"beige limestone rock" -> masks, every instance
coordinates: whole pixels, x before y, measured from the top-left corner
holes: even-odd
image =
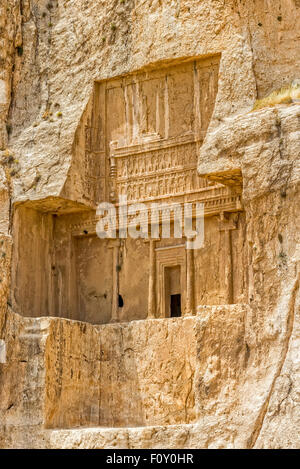
[[[255,100],[300,78],[299,49],[300,4],[298,0],[253,1],[183,0],[179,2],[98,0],[92,2],[57,0],[2,0],[0,7],[0,335],[2,349],[0,363],[0,448],[299,448],[300,421],[299,402],[300,220],[299,216],[300,106],[297,102],[251,112]],[[172,110],[177,119],[163,130],[178,130],[176,148],[193,135],[196,150],[185,153],[192,159],[198,158],[198,175],[205,180],[201,189],[210,204],[205,246],[191,259],[179,245],[171,258],[167,241],[152,245],[130,242],[100,246],[95,234],[94,212],[106,181],[114,178],[106,158],[99,163],[102,152],[110,154],[111,145],[101,148],[103,135],[123,135],[127,129],[140,139],[133,151],[121,145],[118,152],[159,151],[159,160],[165,162],[169,135],[154,132],[172,120]],[[181,85],[171,100],[164,88],[163,113],[150,114],[162,95],[150,84],[140,104],[128,97],[125,121],[118,120],[119,88],[109,102],[118,104],[113,118],[99,99],[118,78],[123,83],[166,76],[172,68]],[[196,307],[182,318],[167,318],[162,278],[163,267],[181,267],[180,281],[189,286],[184,302]],[[218,58],[218,72],[213,85],[211,67],[200,83],[191,79],[198,65]],[[201,117],[201,109],[206,109],[200,142],[194,127]],[[158,301],[149,303],[156,318],[149,319],[148,300],[155,289]],[[185,181],[183,197],[190,197],[191,180]],[[124,308],[116,306],[120,288],[125,301]],[[191,133],[180,124],[191,115]],[[110,325],[112,304],[119,322]],[[149,174],[143,175],[145,191],[149,190]],[[169,293],[177,291],[169,275]],[[197,103],[197,84],[203,101]],[[179,187],[173,182],[173,196]]]

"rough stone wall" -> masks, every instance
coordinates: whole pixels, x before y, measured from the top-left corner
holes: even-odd
[[[25,319],[8,311],[6,317],[4,336],[6,347],[6,361],[1,366],[0,374],[1,386],[0,393],[1,397],[0,418],[0,447],[31,447],[36,439],[38,446],[41,441],[39,434],[44,422],[43,415],[44,397],[43,388],[43,382],[45,374],[45,366],[44,359],[47,328],[47,320],[37,322],[31,319]]]
[[[0,132],[1,168],[0,313],[0,339],[6,341],[7,363],[0,363],[1,446],[86,446],[157,447],[161,446],[290,448],[299,446],[299,213],[299,104],[249,113],[256,99],[300,76],[298,60],[300,8],[298,0],[250,1],[185,0],[180,2],[138,1],[67,1],[3,0],[0,9]],[[193,426],[122,430],[66,432],[57,430],[47,434],[40,431],[44,426],[94,424],[98,417],[96,406],[98,389],[94,383],[96,365],[89,363],[91,350],[83,339],[83,325],[77,324],[73,339],[82,346],[81,352],[70,358],[71,327],[57,321],[24,319],[10,311],[10,275],[12,203],[27,201],[32,208],[35,200],[46,199],[40,207],[43,212],[52,207],[61,209],[63,196],[75,203],[65,206],[69,212],[80,202],[93,207],[96,201],[83,191],[74,154],[76,132],[88,108],[94,81],[127,73],[154,63],[221,52],[218,93],[213,118],[199,157],[199,174],[226,180],[226,174],[240,170],[243,177],[243,200],[246,216],[246,241],[248,245],[249,308],[200,309],[196,320],[197,350],[194,380],[197,423]],[[77,372],[84,370],[84,379],[89,385],[91,408],[77,402],[86,397],[87,388],[66,364],[71,359]],[[68,406],[68,416],[76,409],[76,420],[65,421],[61,409],[51,407],[56,396],[61,396],[61,405]],[[67,341],[63,352],[58,345],[47,348],[47,341],[54,336]],[[91,328],[92,344],[98,333]]]
[[[228,368],[233,356],[243,361],[246,350],[239,354],[243,346],[241,333],[245,311],[244,306],[224,307],[208,307],[201,315],[196,317],[134,321],[123,324],[95,326],[84,323],[54,318],[25,318],[9,313],[6,327],[7,363],[1,367],[1,405],[0,409],[1,423],[1,438],[0,443],[2,447],[37,447],[45,445],[52,434],[51,429],[64,429],[80,427],[118,427],[184,426],[196,422],[203,411],[204,403],[213,397],[218,401],[218,387],[214,396],[208,394],[208,388],[216,378],[221,389],[228,378]],[[207,328],[203,324],[203,313],[212,314],[216,324],[215,314],[223,324],[226,316],[230,312],[231,320],[227,331],[228,335],[237,318],[241,327],[236,328],[235,338],[230,335],[231,345],[227,342],[227,337],[223,335],[221,351],[225,375],[216,377],[213,369],[217,352],[210,357],[211,375],[207,370],[202,381],[204,366],[211,351],[203,339]],[[198,436],[199,445],[202,437]]]

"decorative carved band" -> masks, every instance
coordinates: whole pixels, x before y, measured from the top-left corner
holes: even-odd
[[[208,182],[204,179],[198,178],[196,169],[197,161],[197,143],[192,133],[183,137],[175,139],[163,140],[156,139],[143,144],[119,148],[115,146],[111,145],[111,160],[116,165],[115,178],[111,183],[118,195],[126,195],[129,201],[144,201],[156,199],[160,199],[166,196],[191,193],[208,187]]]
[[[227,195],[223,194],[223,196],[216,194],[210,198],[201,198],[197,193],[197,197],[190,201],[193,205],[192,216],[196,217],[196,202],[203,203],[204,205],[204,216],[210,216],[217,215],[223,212],[237,212],[242,210],[240,196],[230,194],[230,190],[225,187],[221,187],[222,190],[227,192]],[[96,236],[96,225],[99,219],[94,217],[82,223],[72,225],[71,230],[73,236]],[[148,213],[147,207],[150,208],[152,204],[146,204],[145,217]],[[116,221],[116,227],[118,230],[118,214],[117,212]],[[172,220],[174,215],[171,210],[170,219]],[[161,224],[163,215],[161,213],[159,221]],[[128,222],[129,224],[132,217],[128,216]],[[148,221],[151,222],[149,215]]]

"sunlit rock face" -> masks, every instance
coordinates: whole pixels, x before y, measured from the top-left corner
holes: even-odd
[[[299,448],[300,423],[299,398],[299,305],[300,247],[299,193],[300,159],[299,50],[300,2],[295,0],[247,1],[183,0],[179,2],[137,1],[1,0],[0,11],[0,448]],[[99,226],[101,202],[108,204],[114,214],[111,232],[101,239]],[[195,224],[199,205],[204,218],[196,235],[204,235],[196,249],[188,249],[192,238],[185,228],[186,219]],[[168,208],[152,223],[153,204]],[[124,199],[129,230],[122,231]],[[169,216],[170,232],[164,233],[165,216]],[[188,218],[184,217],[187,203],[192,208]],[[178,231],[178,212],[184,226]]]

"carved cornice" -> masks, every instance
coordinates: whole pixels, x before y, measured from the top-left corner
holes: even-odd
[[[141,139],[139,143],[135,143],[130,145],[118,146],[118,142],[111,142],[110,147],[111,156],[118,158],[123,158],[125,157],[138,155],[144,153],[155,151],[187,144],[200,142],[204,139],[205,132],[200,132],[200,135],[196,136],[192,131],[190,133],[177,137],[165,139],[161,138],[158,134],[150,134]]]

